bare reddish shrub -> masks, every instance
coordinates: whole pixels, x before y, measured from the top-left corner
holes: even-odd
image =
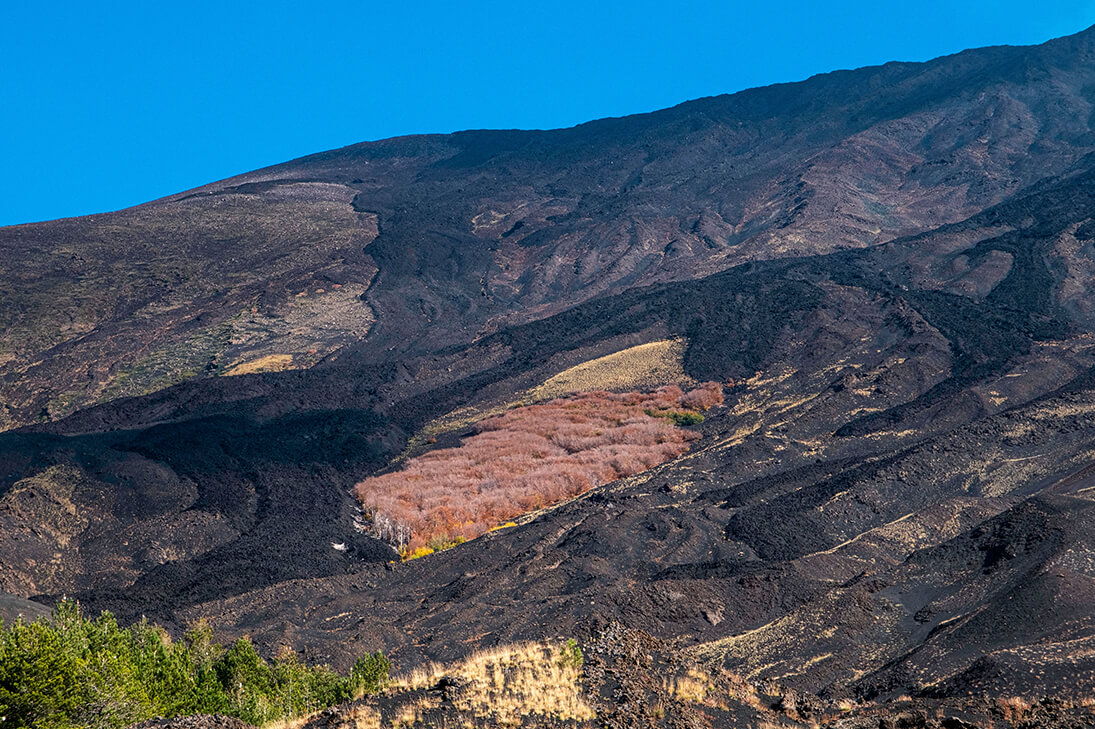
[[[680,403],[682,407],[699,411],[704,411],[714,406],[723,404],[724,399],[722,386],[716,382],[708,382],[682,396]]]
[[[673,384],[648,393],[589,392],[512,410],[477,423],[475,434],[464,439],[459,447],[438,449],[409,460],[397,471],[366,479],[356,486],[354,491],[373,520],[374,532],[402,549],[414,549],[435,538],[450,540],[460,537],[470,539],[515,516],[577,496],[601,484],[635,474],[682,455],[699,434],[677,427],[660,415],[678,410],[705,410],[723,401],[719,383],[707,383],[687,393]]]

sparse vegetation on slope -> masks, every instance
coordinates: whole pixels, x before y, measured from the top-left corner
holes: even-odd
[[[306,666],[286,647],[272,664],[261,658],[248,638],[241,638],[226,649],[214,642],[211,630],[204,623],[191,628],[181,641],[173,642],[164,629],[144,621],[122,629],[111,614],[105,612],[95,619],[85,618],[76,602],[60,602],[51,621],[16,622],[6,627],[0,620],[0,726],[60,729],[71,727],[122,727],[150,717],[213,713],[235,717],[256,725],[305,714],[379,690],[387,683],[390,665],[382,653],[364,655],[345,677],[324,666]]]
[[[603,390],[647,389],[666,382],[695,383],[684,371],[682,363],[687,344],[683,338],[661,340],[638,345],[576,365],[556,374],[531,391],[531,396],[537,400],[558,397],[582,391]]]
[[[453,543],[478,536],[513,517],[579,495],[596,486],[643,471],[684,454],[697,434],[675,426],[699,422],[699,411],[723,402],[719,383],[707,383],[687,393],[673,384],[648,393],[591,392],[515,409],[476,424],[477,434],[464,440],[460,447],[439,449],[410,460],[398,471],[366,479],[354,490],[371,517],[374,533],[408,554],[419,556],[432,541]]]
[[[581,651],[572,641],[561,646],[544,643],[529,643],[502,647],[474,654],[463,661],[449,665],[429,665],[394,683],[395,688],[418,690],[435,687],[442,680],[460,687],[451,700],[455,709],[473,717],[490,719],[499,724],[513,726],[536,720],[580,721],[594,719],[594,714],[584,698],[581,685]],[[432,725],[428,703],[407,708],[400,723],[406,726]]]

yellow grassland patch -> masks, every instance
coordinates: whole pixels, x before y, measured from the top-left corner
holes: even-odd
[[[553,376],[528,393],[535,400],[556,398],[571,393],[596,390],[645,389],[668,383],[691,385],[695,383],[684,373],[682,363],[686,342],[682,339],[667,339],[639,345],[573,366]]]
[[[463,661],[447,665],[430,665],[419,669],[404,678],[395,680],[392,688],[424,689],[434,686],[442,676],[456,676],[468,682],[455,701],[457,708],[481,718],[490,717],[500,723],[523,723],[522,719],[552,719],[562,721],[583,721],[592,719],[596,716],[583,697],[580,681],[581,669],[560,659],[560,647],[547,643],[525,643],[478,652]]]
[[[687,703],[703,703],[712,687],[708,676],[697,669],[693,668],[683,675],[667,677],[663,681],[663,685],[667,692],[677,700]]]
[[[231,376],[265,372],[275,372],[282,371],[292,368],[293,362],[293,356],[289,354],[273,354],[237,364],[225,372],[225,376]]]

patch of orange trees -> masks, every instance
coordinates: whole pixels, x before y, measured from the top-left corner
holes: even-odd
[[[684,454],[698,434],[673,425],[670,414],[701,411],[723,402],[722,387],[717,383],[706,383],[686,393],[673,384],[648,393],[588,392],[510,410],[477,423],[475,434],[464,439],[459,447],[437,449],[408,460],[400,470],[365,479],[354,490],[372,521],[374,533],[406,553],[430,543],[453,543],[478,536],[512,517],[582,494],[598,485],[635,474]]]

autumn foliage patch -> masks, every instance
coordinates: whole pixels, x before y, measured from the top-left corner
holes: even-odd
[[[516,409],[478,422],[475,434],[464,439],[459,447],[438,449],[409,460],[400,470],[364,480],[354,490],[371,520],[373,533],[409,554],[435,543],[448,543],[473,538],[517,515],[579,495],[596,486],[641,472],[684,454],[698,434],[674,425],[681,420],[671,414],[695,413],[723,402],[722,388],[718,383],[707,383],[685,394],[678,386],[666,386],[649,393],[588,392]]]

